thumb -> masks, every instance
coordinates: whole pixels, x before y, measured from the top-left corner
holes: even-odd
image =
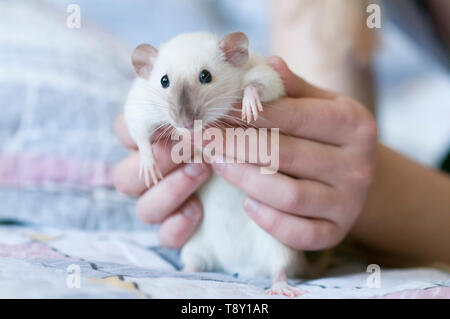
[[[292,97],[305,97],[318,98],[333,99],[337,97],[337,94],[332,92],[321,89],[307,82],[292,72],[289,68],[286,63],[281,57],[276,56],[272,56],[267,58],[267,63],[278,73],[284,84],[287,96]]]

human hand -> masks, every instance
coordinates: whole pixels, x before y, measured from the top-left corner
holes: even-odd
[[[377,134],[376,123],[368,110],[353,99],[317,88],[307,83],[290,71],[284,61],[276,57],[271,57],[267,61],[280,75],[284,83],[288,97],[280,99],[266,107],[258,120],[254,123],[256,127],[267,128],[279,128],[281,133],[279,137],[279,171],[272,175],[264,175],[260,173],[260,166],[246,163],[242,164],[213,163],[213,168],[215,172],[245,192],[249,196],[244,202],[244,207],[249,216],[263,229],[285,244],[299,250],[316,250],[329,248],[339,243],[347,234],[363,208],[368,190],[373,179],[374,173]],[[252,150],[247,149],[245,153],[247,158]]]
[[[144,180],[138,178],[139,166],[139,154],[137,148],[128,131],[122,115],[117,118],[115,126],[116,133],[122,143],[131,150],[131,154],[116,166],[114,172],[114,185],[121,192],[133,197],[138,197],[136,209],[139,217],[146,223],[161,224],[159,231],[159,240],[162,245],[169,248],[180,248],[190,237],[201,220],[203,212],[201,203],[194,193],[207,179],[211,173],[210,165],[200,164],[176,164],[171,160],[170,149],[163,142],[155,143],[152,146],[156,161],[164,177],[157,185],[151,185],[149,189],[145,186]]]

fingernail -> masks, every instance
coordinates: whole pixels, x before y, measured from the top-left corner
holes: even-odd
[[[247,197],[244,201],[244,209],[249,212],[254,213],[256,213],[259,209],[260,204],[256,201],[252,199],[248,198]]]
[[[197,210],[194,204],[190,202],[182,209],[182,214],[192,220],[197,220],[200,214],[198,208]]]
[[[192,163],[184,165],[184,169],[186,174],[191,177],[197,177],[201,175],[205,170],[206,166],[204,164],[200,163]]]

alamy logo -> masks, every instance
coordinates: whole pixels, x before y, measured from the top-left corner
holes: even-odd
[[[366,24],[369,29],[372,29],[377,28],[377,29],[381,28],[381,9],[379,5],[375,4],[371,4],[367,6],[366,12],[371,14],[367,17]]]
[[[227,128],[224,130],[214,127],[210,127],[202,130],[202,120],[194,120],[194,131],[183,128],[178,128],[172,131],[171,139],[177,143],[172,147],[171,154],[172,161],[177,164],[192,162],[191,145],[192,140],[195,149],[193,159],[193,163],[200,163],[203,161],[209,164],[213,162],[240,163],[260,164],[260,174],[273,174],[277,172],[279,168],[279,128],[273,128],[268,132],[268,128]],[[226,154],[226,158],[221,157]]]
[[[79,5],[75,4],[71,4],[67,6],[66,12],[70,14],[66,17],[66,24],[69,29],[79,29],[81,26],[81,9]]]
[[[66,283],[67,287],[71,289],[76,288],[80,288],[81,286],[81,269],[79,265],[75,264],[70,264],[67,268],[66,270],[68,275],[67,276]]]
[[[371,264],[367,266],[367,268],[366,272],[371,272],[372,274],[367,278],[366,283],[367,287],[370,288],[380,288],[381,286],[381,269],[379,265],[375,264]]]

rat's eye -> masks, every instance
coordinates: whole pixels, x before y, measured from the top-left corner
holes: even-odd
[[[161,84],[163,88],[168,88],[170,84],[170,83],[169,79],[167,75],[164,75],[161,79]]]
[[[212,78],[212,77],[209,71],[205,70],[204,70],[200,73],[199,78],[200,82],[203,84],[211,82]]]

